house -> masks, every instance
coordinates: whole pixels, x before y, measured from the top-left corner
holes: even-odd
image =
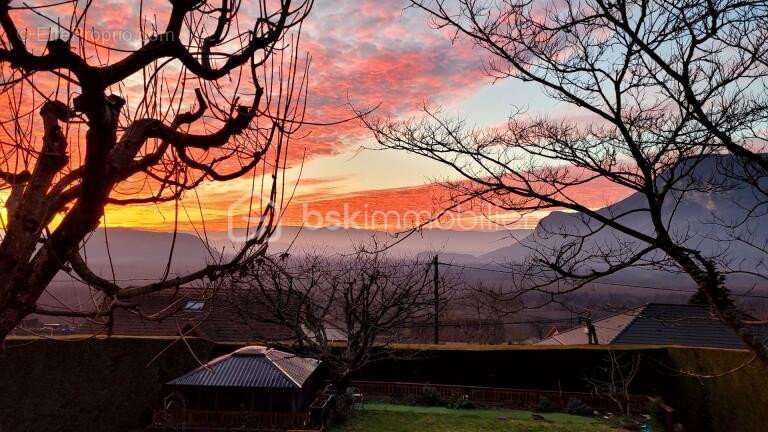
[[[323,382],[320,370],[320,361],[261,346],[248,346],[213,360],[182,376],[167,383],[168,395],[163,408],[155,415],[155,425],[166,427],[199,427],[216,431],[215,427],[294,428],[306,426],[309,421],[309,407],[315,398]]]
[[[21,321],[18,326],[11,331],[10,336],[23,336],[52,337],[70,335],[76,331],[77,325],[73,319],[58,317],[42,317],[31,315]]]
[[[713,315],[708,307],[696,305],[651,303],[591,322],[598,344],[662,345],[738,349],[746,348],[736,333],[729,327]],[[561,332],[555,331],[549,336],[536,343],[536,345],[585,345],[589,343],[588,324],[584,324]],[[754,326],[752,331],[760,337],[768,340],[768,326]],[[756,319],[745,315],[745,319],[754,320]]]
[[[160,336],[173,337],[182,334],[186,336],[197,337],[217,342],[235,342],[240,343],[285,341],[290,340],[292,335],[287,327],[261,321],[258,317],[267,315],[259,309],[264,307],[257,304],[248,305],[247,310],[231,301],[227,292],[210,293],[205,290],[190,288],[185,288],[178,290],[162,291],[148,294],[130,300],[136,307],[129,309],[119,308],[114,311],[112,320],[89,321],[80,326],[77,332],[91,334],[107,334],[111,324],[111,334],[118,336]]]

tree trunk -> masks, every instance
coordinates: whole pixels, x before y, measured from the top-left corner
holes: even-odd
[[[711,309],[717,318],[734,330],[744,344],[751,350],[764,366],[768,369],[768,349],[763,341],[754,335],[745,323],[742,315],[737,309],[733,301],[730,297],[728,289],[723,285],[724,279],[713,262],[699,255],[691,256],[691,252],[676,250],[669,255],[681,266],[685,272],[689,274],[696,283],[701,294],[706,298]]]
[[[87,107],[88,124],[89,128],[86,137],[88,169],[84,170],[81,185],[82,189],[77,201],[55,229],[40,246],[43,231],[51,222],[53,214],[48,207],[51,201],[46,197],[55,176],[66,164],[66,139],[59,124],[60,120],[68,118],[71,114],[67,106],[57,101],[48,102],[40,109],[45,128],[43,154],[38,163],[15,211],[9,215],[8,231],[0,244],[0,343],[28,315],[35,311],[37,302],[43,292],[87,235],[97,228],[114,182],[108,173],[107,153],[116,143],[117,120],[123,99],[105,96],[100,92],[87,97],[80,95],[78,103]]]
[[[336,423],[340,423],[346,420],[349,416],[352,406],[352,401],[350,395],[347,394],[347,389],[351,384],[351,379],[348,373],[340,374],[331,381],[334,388],[334,408],[332,421]]]
[[[0,304],[0,346],[4,346],[5,339],[15,327],[20,323],[22,319],[30,313],[22,310],[16,306],[11,306]]]

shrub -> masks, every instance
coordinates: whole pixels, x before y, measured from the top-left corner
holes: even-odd
[[[592,408],[581,400],[576,398],[569,400],[567,405],[566,410],[569,414],[584,416],[592,416],[594,411]]]
[[[458,409],[474,409],[478,407],[470,400],[469,400],[468,396],[464,395],[464,396],[458,399],[451,404],[451,408]]]
[[[539,400],[539,402],[536,411],[543,413],[550,413],[556,411],[556,407],[555,406],[550,399],[543,395]]]
[[[446,406],[447,404],[445,400],[442,397],[437,389],[433,387],[424,387],[419,394],[416,401],[416,404],[426,406]]]

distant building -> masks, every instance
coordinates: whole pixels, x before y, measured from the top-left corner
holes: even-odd
[[[259,346],[249,346],[219,357],[192,371],[167,383],[169,395],[166,399],[164,408],[155,415],[155,423],[160,426],[197,428],[212,427],[300,427],[309,422],[309,408],[324,381],[319,371],[321,361]]]
[[[597,338],[598,344],[622,344],[680,346],[740,349],[746,348],[736,333],[724,323],[712,315],[708,307],[695,305],[650,303],[646,305],[597,320],[592,322]],[[589,334],[586,324],[563,331],[552,331],[549,336],[536,343],[536,345],[587,345]],[[768,338],[768,326],[754,326],[753,331],[764,339]],[[745,319],[752,320],[756,319],[745,315]]]
[[[111,321],[106,318],[84,322],[76,329],[76,333],[93,334],[109,334],[117,336],[147,336],[174,337],[181,334],[222,343],[289,342],[294,336],[289,327],[264,320],[273,314],[265,309],[267,306],[258,302],[238,302],[239,297],[227,291],[219,291],[214,294],[198,289],[185,288],[177,291],[167,290],[148,294],[129,300],[136,306],[132,308],[119,308],[115,310]],[[338,327],[329,324],[326,330],[326,337],[329,341],[338,342],[347,340],[344,334]]]
[[[131,309],[119,308],[114,311],[113,320],[94,320],[83,324],[77,331],[81,333],[94,334],[107,334],[111,323],[111,335],[124,336],[161,336],[172,337],[182,334],[192,337],[198,337],[217,342],[230,342],[245,343],[267,341],[288,341],[292,336],[285,326],[258,321],[259,316],[264,316],[257,305],[250,306],[248,311],[235,307],[224,292],[218,292],[214,295],[198,289],[183,289],[177,291],[169,290],[152,293],[130,300],[136,307]]]
[[[72,324],[64,322],[43,322],[39,317],[29,317],[22,320],[20,324],[11,332],[11,336],[48,336],[46,337],[68,335],[74,333],[74,327]]]

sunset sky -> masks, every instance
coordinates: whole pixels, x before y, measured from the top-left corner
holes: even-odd
[[[425,14],[406,6],[405,0],[317,0],[313,12],[303,27],[302,48],[311,58],[307,116],[308,122],[334,122],[354,115],[349,105],[361,110],[379,106],[373,115],[404,119],[419,115],[422,107],[440,108],[445,115],[464,117],[479,127],[500,125],[515,107],[525,108],[530,115],[569,116],[567,108],[557,105],[534,86],[510,80],[493,82],[484,72],[481,50],[462,40],[452,42],[449,34],[432,28]],[[439,190],[431,183],[452,178],[453,173],[435,163],[406,153],[370,150],[374,143],[367,130],[357,120],[338,125],[307,128],[302,137],[292,143],[293,166],[286,173],[286,189],[289,195],[298,181],[294,197],[283,218],[283,224],[342,225],[351,227],[396,230],[403,228],[415,215],[428,216],[441,207]],[[253,180],[250,176],[233,181],[203,184],[195,194],[187,194],[178,207],[172,203],[107,209],[106,225],[162,230],[171,229],[178,214],[178,226],[184,229],[200,229],[204,219],[207,229],[225,229],[243,225]],[[98,31],[111,32],[137,20],[138,11],[121,1],[111,5],[102,3],[89,14],[98,18],[92,23]],[[590,206],[601,207],[626,194],[614,187],[581,189]],[[461,226],[447,226],[458,229],[494,229],[494,224],[477,224],[478,215],[467,215]],[[145,13],[155,4],[159,23],[169,7],[166,1],[145,1]],[[531,228],[544,213],[536,213],[519,222],[521,227]],[[30,15],[30,27],[47,28],[38,16]]]

